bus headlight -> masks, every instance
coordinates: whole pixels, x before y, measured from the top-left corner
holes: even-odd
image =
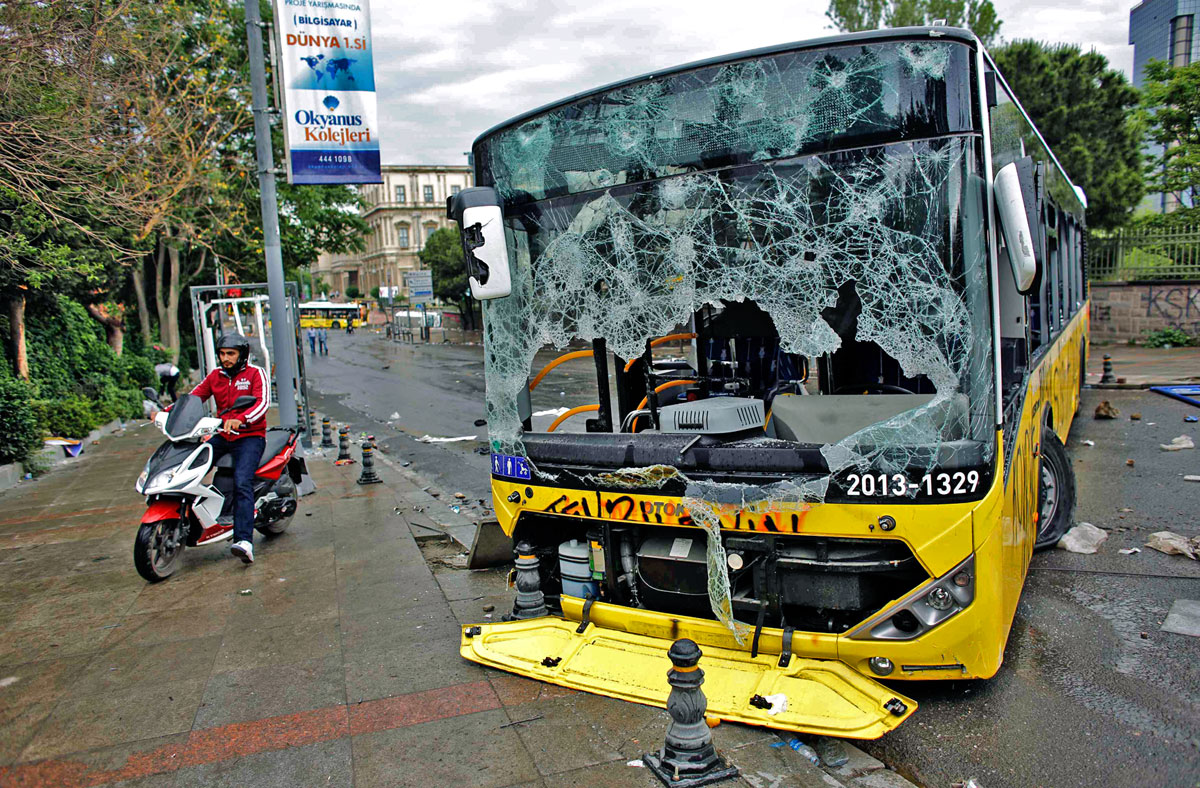
[[[972,603],[974,598],[974,556],[973,554],[949,572],[932,582],[916,590],[897,603],[872,616],[868,621],[843,635],[853,639],[908,640],[916,638],[962,611]]]

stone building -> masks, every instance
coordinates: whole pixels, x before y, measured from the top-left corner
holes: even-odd
[[[446,216],[446,198],[473,185],[473,174],[470,167],[449,165],[383,165],[382,170],[383,183],[358,186],[359,190],[367,204],[360,213],[370,227],[364,252],[337,255],[322,253],[312,271],[314,279],[328,285],[331,292],[345,294],[348,288],[355,287],[367,297],[374,287],[397,286],[404,292],[403,271],[420,270],[421,266],[417,256],[430,234],[441,227],[456,227]]]

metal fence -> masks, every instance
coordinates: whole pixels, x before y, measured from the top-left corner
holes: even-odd
[[[1090,278],[1095,281],[1116,281],[1200,279],[1200,226],[1183,226],[1175,228],[1120,230],[1109,236],[1089,235],[1087,252]]]

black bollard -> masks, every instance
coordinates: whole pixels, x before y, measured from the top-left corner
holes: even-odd
[[[642,761],[665,785],[683,787],[700,786],[738,777],[738,769],[716,753],[705,717],[707,700],[701,689],[705,675],[698,665],[702,652],[696,643],[689,639],[679,639],[667,651],[673,667],[666,673],[672,689],[667,701],[667,710],[672,720],[666,734],[664,747],[657,752],[644,755]]]
[[[310,440],[315,437],[315,412],[309,409],[306,426]]]
[[[339,428],[339,438],[338,445],[339,453],[335,460],[335,463],[352,462],[353,460],[350,454],[349,447],[349,431],[347,426],[343,426]]]
[[[333,448],[335,445],[332,439],[332,429],[331,420],[327,417],[322,417],[322,437],[320,445],[321,448]]]
[[[504,616],[504,620],[519,620],[539,617],[548,615],[543,592],[540,587],[540,561],[527,541],[522,541],[515,546],[516,558],[516,578],[515,583],[517,592],[512,613]]]
[[[374,445],[372,436],[362,443],[362,472],[356,483],[360,485],[381,483],[382,480],[378,477],[374,470],[374,462],[373,457]]]
[[[1109,354],[1104,354],[1103,358],[1102,375],[1099,382],[1101,384],[1111,384],[1116,382],[1113,372],[1111,357]]]

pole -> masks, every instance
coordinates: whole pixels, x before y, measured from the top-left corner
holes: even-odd
[[[272,340],[275,363],[274,369],[280,426],[296,426],[296,395],[294,381],[294,333],[285,297],[271,133],[262,34],[262,25],[258,0],[245,0],[245,11],[252,93],[252,106],[255,124],[256,151],[269,301],[272,318]]]

